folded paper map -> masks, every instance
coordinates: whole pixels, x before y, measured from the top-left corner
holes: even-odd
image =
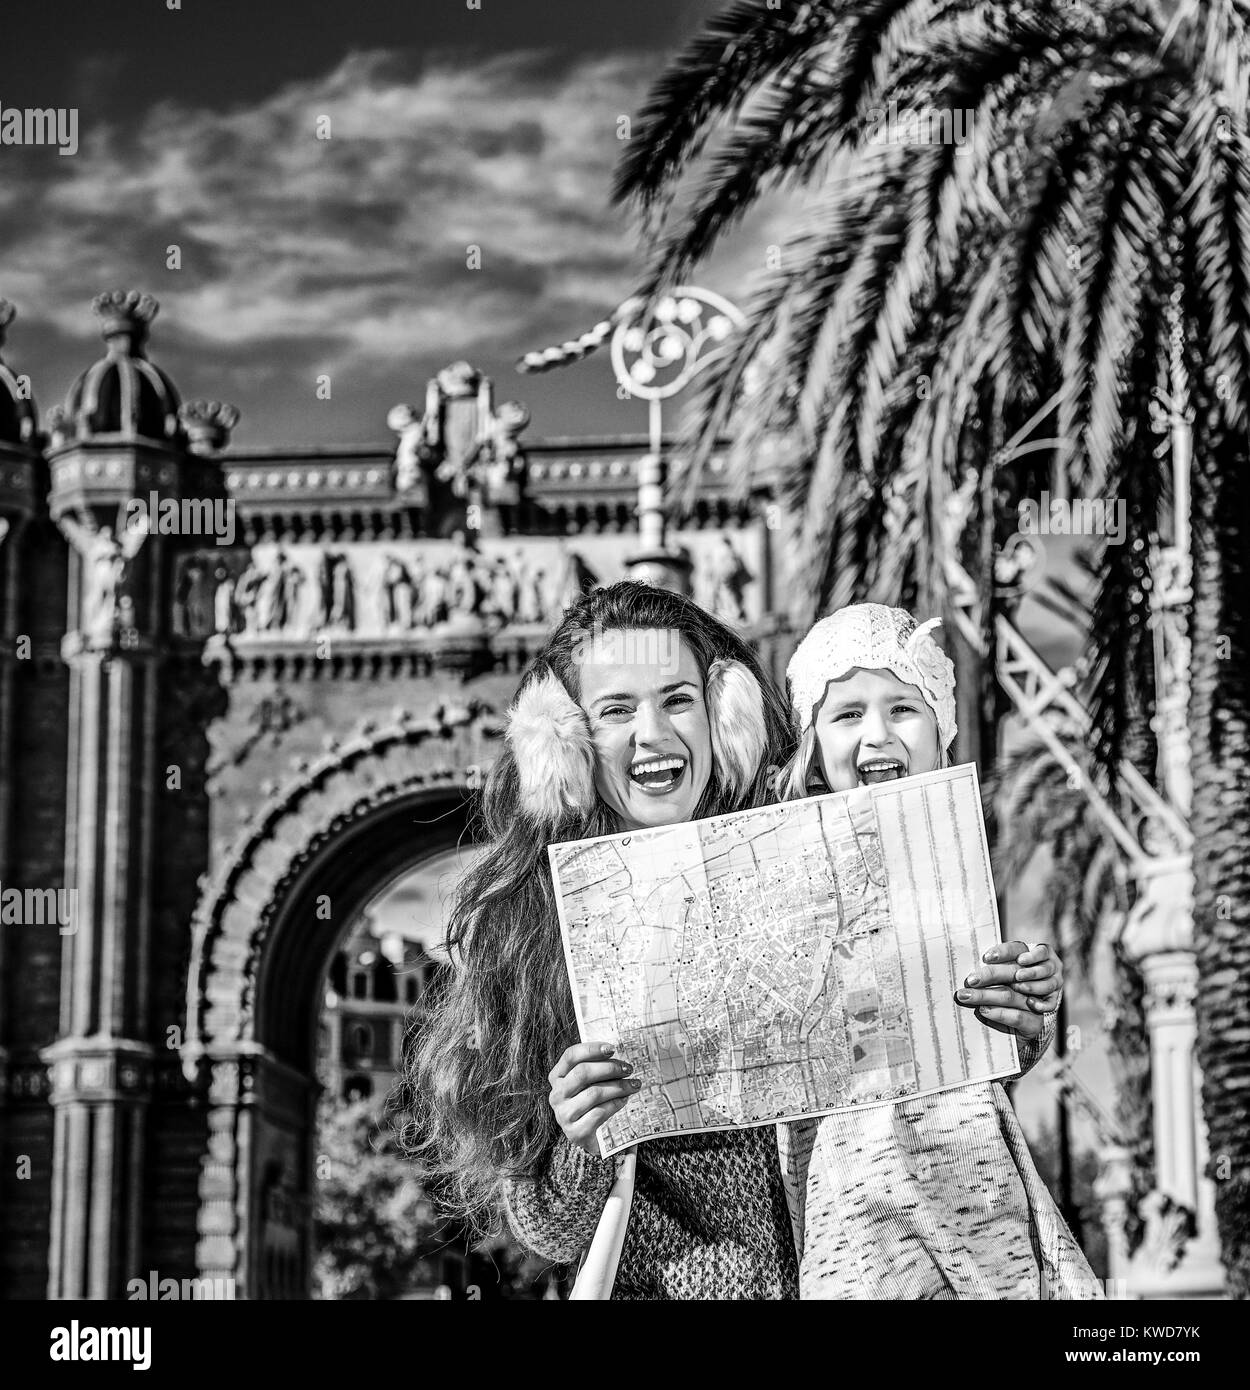
[[[1020,1069],[1015,1036],[987,1028],[952,996],[1000,934],[975,764],[685,824],[554,845],[548,849],[581,1039],[611,1041],[642,1083],[641,1090],[596,1133],[604,1157],[649,1138],[775,1122],[917,1096],[1011,1075]]]

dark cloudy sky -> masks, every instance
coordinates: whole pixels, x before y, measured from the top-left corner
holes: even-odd
[[[454,0],[189,0],[174,12],[162,0],[50,0],[6,7],[0,62],[0,105],[78,108],[80,152],[0,147],[0,292],[19,308],[5,357],[30,375],[45,411],[101,349],[89,299],[104,288],[146,288],[162,302],[150,354],[171,372],[185,395],[224,398],[242,407],[237,445],[383,441],[385,411],[399,400],[418,401],[425,378],[447,362],[465,356],[534,409],[531,436],[645,428],[642,406],[615,401],[606,360],[540,378],[521,378],[512,369],[519,354],[583,332],[627,295],[639,264],[633,227],[608,201],[620,116],[636,113],[652,78],[719,0],[482,0],[480,11]],[[712,287],[736,293],[761,261],[774,213],[765,212],[700,277]],[[315,378],[331,372],[333,400],[316,400]],[[165,268],[169,244],[182,247],[182,270]],[[482,269],[465,268],[469,245],[481,246]],[[330,117],[333,139],[316,139],[316,120]]]

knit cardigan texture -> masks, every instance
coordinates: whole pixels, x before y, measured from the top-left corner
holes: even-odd
[[[1104,1294],[1034,1166],[1018,1122],[1001,1084],[989,1083],[808,1120],[649,1141],[639,1146],[635,1190],[612,1299],[1083,1299]],[[571,1262],[589,1244],[616,1173],[616,1164],[558,1141],[531,1179],[504,1180],[502,1190],[508,1221],[521,1244],[552,1261]],[[1022,1074],[1036,1062],[1054,1035],[1054,1013],[1039,1040],[1020,1042]]]

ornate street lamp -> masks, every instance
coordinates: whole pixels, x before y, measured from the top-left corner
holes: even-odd
[[[667,545],[664,494],[667,464],[663,446],[663,402],[676,396],[703,370],[725,352],[729,338],[744,320],[740,311],[724,297],[699,287],[681,286],[658,300],[647,314],[645,301],[637,297],[627,300],[612,315],[582,337],[545,351],[528,353],[517,366],[522,372],[542,371],[587,357],[610,337],[610,357],[619,388],[629,396],[649,402],[649,452],[640,460],[638,502],[640,551],[626,560],[628,577],[683,593],[690,592],[690,556]]]

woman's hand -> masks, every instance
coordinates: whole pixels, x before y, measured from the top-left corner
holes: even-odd
[[[618,1059],[610,1060],[614,1050],[609,1043],[588,1042],[567,1048],[548,1075],[551,1087],[549,1103],[569,1143],[596,1157],[600,1156],[594,1133],[602,1124],[620,1110],[642,1085],[638,1079],[630,1077],[632,1065]]]
[[[1046,1015],[1058,1009],[1063,980],[1063,968],[1058,956],[1045,944],[1032,947],[1021,941],[1012,941],[986,951],[981,964],[965,979],[965,988],[956,991],[955,1000],[962,1007],[974,1009],[979,1020],[996,1031],[1013,1032],[1024,1038],[1036,1038],[1043,1030]]]

